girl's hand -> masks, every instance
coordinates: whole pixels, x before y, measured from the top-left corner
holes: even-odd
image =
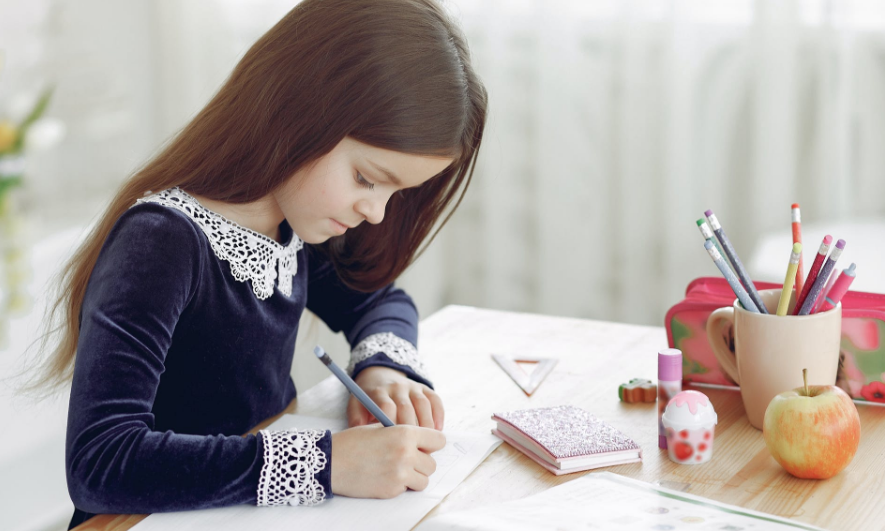
[[[385,367],[376,366],[367,368],[360,372],[355,381],[395,424],[414,425],[442,430],[444,422],[444,411],[441,399],[435,392],[425,385],[409,379],[402,372]],[[373,421],[373,417],[354,396],[350,396],[347,407],[347,416],[350,427],[365,425]]]
[[[429,454],[445,447],[445,436],[439,431],[413,426],[401,425],[384,428],[377,425],[351,428],[332,435],[331,470],[331,483],[333,494],[363,498],[393,498],[409,489],[421,491],[427,487],[430,475],[436,470],[436,462]]]

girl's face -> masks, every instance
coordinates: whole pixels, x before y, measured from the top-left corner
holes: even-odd
[[[282,186],[273,193],[273,197],[295,233],[307,243],[316,244],[337,236],[365,221],[376,225],[382,221],[386,204],[393,193],[403,189],[419,186],[448,167],[454,159],[407,154],[374,147],[345,136],[339,144],[313,164],[298,171]]]

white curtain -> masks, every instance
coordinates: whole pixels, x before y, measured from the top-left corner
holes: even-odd
[[[665,309],[679,300],[689,279],[716,272],[703,250],[694,222],[708,207],[716,212],[746,262],[760,234],[788,227],[790,203],[801,202],[805,221],[885,215],[885,150],[878,149],[885,139],[885,6],[874,0],[669,0],[451,0],[446,3],[466,30],[478,70],[489,90],[491,114],[476,177],[464,204],[436,243],[402,282],[414,292],[424,315],[449,303],[660,325]],[[51,1],[40,32],[31,40],[42,46],[42,64],[27,69],[31,87],[40,79],[58,84],[53,112],[68,123],[68,139],[51,154],[32,161],[28,198],[61,226],[71,217],[92,218],[113,187],[149,156],[207,101],[251,43],[290,9],[293,1],[175,0],[112,2],[107,0]],[[6,90],[15,85],[15,43],[2,43],[7,49]]]
[[[491,94],[491,117],[476,182],[447,235],[442,300],[499,308],[660,325],[667,308],[679,300],[692,277],[715,274],[694,221],[713,208],[745,261],[761,233],[789,228],[790,203],[801,202],[805,221],[885,214],[885,150],[885,117],[884,6],[873,2],[730,1],[590,1],[541,0],[520,2],[484,0],[458,3],[478,68]]]
[[[450,303],[659,325],[667,308],[679,300],[692,277],[717,273],[703,251],[694,221],[707,209],[714,209],[746,262],[761,234],[788,228],[790,203],[801,202],[805,221],[845,219],[854,216],[885,216],[885,152],[877,148],[885,138],[885,61],[885,8],[876,2],[761,0],[701,1],[462,0],[447,3],[467,33],[479,73],[489,89],[491,114],[476,177],[464,203],[438,241],[403,279],[424,315]],[[172,131],[205,102],[247,47],[290,8],[290,3],[273,0],[246,3],[229,0],[156,3],[160,87],[158,131]]]

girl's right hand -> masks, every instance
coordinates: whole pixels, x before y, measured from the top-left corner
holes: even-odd
[[[430,454],[443,448],[446,442],[445,435],[434,429],[408,425],[385,427],[374,424],[352,428],[332,434],[331,483],[333,493],[349,497],[368,498],[393,498],[408,489],[420,491],[427,487],[430,475],[436,470],[436,462]]]

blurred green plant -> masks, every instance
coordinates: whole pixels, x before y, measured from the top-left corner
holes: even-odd
[[[30,306],[30,297],[26,288],[31,266],[26,257],[26,247],[23,241],[23,221],[16,211],[14,197],[10,192],[23,184],[25,150],[30,142],[35,149],[40,143],[40,128],[48,123],[48,119],[42,119],[52,97],[53,89],[49,88],[42,92],[27,114],[17,123],[10,119],[0,120],[0,321],[6,321],[5,317],[25,314]],[[0,325],[0,336],[3,331]],[[0,337],[0,344],[4,338]]]
[[[6,168],[7,171],[0,171],[0,205],[4,196],[11,190],[22,184],[23,178],[23,164],[3,164],[3,160],[12,161],[23,156],[28,131],[32,125],[42,117],[48,106],[52,96],[53,88],[47,88],[39,97],[30,111],[20,123],[16,124],[9,120],[0,120],[0,168]]]

